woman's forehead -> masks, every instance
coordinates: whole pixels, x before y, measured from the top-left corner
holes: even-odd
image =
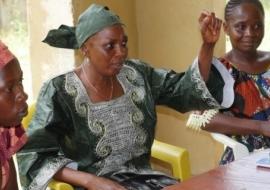
[[[118,41],[127,40],[127,37],[123,28],[121,25],[116,25],[108,27],[105,28],[101,31],[97,33],[93,36],[89,38],[86,42],[87,43],[92,43],[106,41]]]
[[[18,61],[15,59],[13,60],[0,70],[0,80],[6,82],[11,81],[15,79],[20,78],[22,75],[23,74]]]
[[[113,26],[107,27],[102,30],[92,37],[105,38],[115,38],[120,37],[122,38],[126,36],[125,32],[122,26],[120,25],[115,25]]]
[[[236,7],[232,10],[232,13],[230,17],[233,19],[236,18],[248,18],[248,17],[256,19],[263,19],[263,14],[257,6],[252,3],[244,3]]]

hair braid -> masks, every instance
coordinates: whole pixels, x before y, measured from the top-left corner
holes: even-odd
[[[238,6],[240,6],[242,4],[247,3],[251,3],[255,5],[261,12],[264,16],[265,12],[264,14],[264,9],[262,3],[261,4],[260,0],[229,0],[227,4],[226,5],[224,15],[226,21],[228,20],[232,13],[232,10]]]

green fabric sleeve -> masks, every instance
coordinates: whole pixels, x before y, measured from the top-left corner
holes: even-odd
[[[196,62],[185,72],[177,73],[172,70],[156,69],[146,64],[139,61],[135,61],[138,67],[142,74],[147,77],[146,81],[148,81],[148,88],[151,88],[152,95],[155,100],[156,104],[160,105],[164,105],[172,108],[176,110],[181,112],[185,112],[193,110],[202,110],[216,108],[221,108],[220,102],[222,102],[223,94],[222,89],[224,86],[224,81],[217,71],[214,66],[212,66],[208,82],[206,84],[202,79],[199,72],[198,65]]]
[[[54,107],[53,100],[53,96],[56,92],[51,82],[44,84],[41,90],[36,106],[36,112],[32,121],[27,129],[27,133],[29,137],[27,144],[23,148],[17,155],[19,170],[22,186],[27,189],[44,189],[57,171],[73,160],[64,157],[61,151],[58,141],[58,135],[53,131],[48,129],[51,123],[56,122],[54,119],[57,114],[57,110]]]

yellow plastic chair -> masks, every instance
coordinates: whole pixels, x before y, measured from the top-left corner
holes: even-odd
[[[170,164],[171,167],[173,171],[172,172],[173,176],[177,179],[181,179],[181,181],[188,179],[191,176],[190,171],[190,167],[188,151],[186,149],[182,148],[172,145],[161,142],[157,140],[154,140],[151,151],[151,156],[154,158],[164,162]],[[50,189],[53,190],[74,190],[74,188],[70,185],[66,183],[54,180],[52,180],[49,184]],[[23,119],[22,123],[25,129],[26,128],[27,128],[34,114],[35,110],[35,103],[34,103],[29,106],[28,115]]]
[[[186,149],[182,148],[155,140],[154,141],[151,151],[151,156],[154,158],[158,159],[171,165],[173,177],[177,179],[181,179],[181,181],[188,179],[191,176],[188,151]]]
[[[50,185],[48,185],[51,190],[74,190],[74,189],[70,184],[62,182],[56,180],[52,180],[49,184]]]

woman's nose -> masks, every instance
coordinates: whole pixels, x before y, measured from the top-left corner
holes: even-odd
[[[255,31],[252,27],[248,27],[245,32],[246,35],[249,36],[254,36],[256,32]]]
[[[125,57],[127,53],[127,48],[125,47],[119,46],[116,48],[116,52],[115,55],[121,57]]]

